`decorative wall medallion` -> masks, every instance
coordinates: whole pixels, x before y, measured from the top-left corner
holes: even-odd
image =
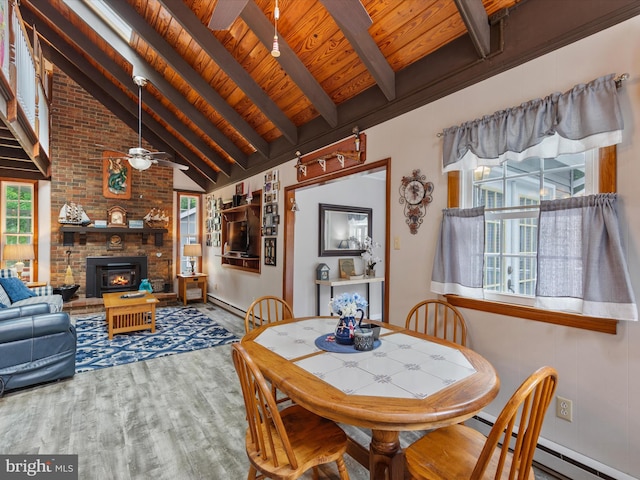
[[[124,250],[124,239],[122,235],[116,234],[107,235],[107,251],[116,250]]]
[[[426,182],[426,175],[420,175],[420,169],[413,170],[412,176],[403,176],[400,187],[400,196],[399,203],[404,205],[404,214],[406,218],[406,222],[409,226],[411,234],[417,234],[417,230],[423,221],[427,206],[432,200],[432,194],[434,187],[433,182]]]

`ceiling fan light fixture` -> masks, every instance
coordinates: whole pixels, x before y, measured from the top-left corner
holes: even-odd
[[[142,171],[148,169],[152,165],[151,161],[141,156],[136,155],[128,158],[129,163],[134,169]]]

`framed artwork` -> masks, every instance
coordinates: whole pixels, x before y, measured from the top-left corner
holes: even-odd
[[[130,167],[125,158],[116,158],[108,157],[103,159],[103,196],[106,198],[112,198],[128,200],[131,199],[131,186]]]
[[[355,267],[353,258],[343,258],[338,260],[339,266],[340,278],[348,279],[351,276],[355,275]]]
[[[244,182],[243,184],[242,182],[235,185],[235,194],[238,195],[243,195],[244,191]]]
[[[278,181],[274,181],[273,183],[272,181],[271,188],[275,191],[276,191],[280,189],[280,182]]]
[[[273,205],[271,204],[266,204],[264,208],[265,215],[272,214],[273,214]]]
[[[264,265],[276,266],[276,244],[277,238],[264,238]]]
[[[276,225],[280,223],[280,215],[273,215],[272,218],[272,222],[275,226]]]

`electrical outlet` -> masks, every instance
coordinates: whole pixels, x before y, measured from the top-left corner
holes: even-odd
[[[394,236],[394,248],[395,250],[399,250],[400,248],[400,237],[396,236],[395,238]]]
[[[563,397],[557,396],[556,399],[556,416],[567,421],[572,422],[572,401]]]

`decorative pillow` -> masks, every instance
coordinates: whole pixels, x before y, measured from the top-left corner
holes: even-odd
[[[3,288],[9,297],[12,303],[28,298],[36,296],[19,278],[14,277],[12,278],[0,278],[0,284]]]
[[[0,303],[7,305],[11,305],[11,300],[3,288],[0,285]]]
[[[9,307],[3,303],[0,303],[0,309],[4,309]]]

